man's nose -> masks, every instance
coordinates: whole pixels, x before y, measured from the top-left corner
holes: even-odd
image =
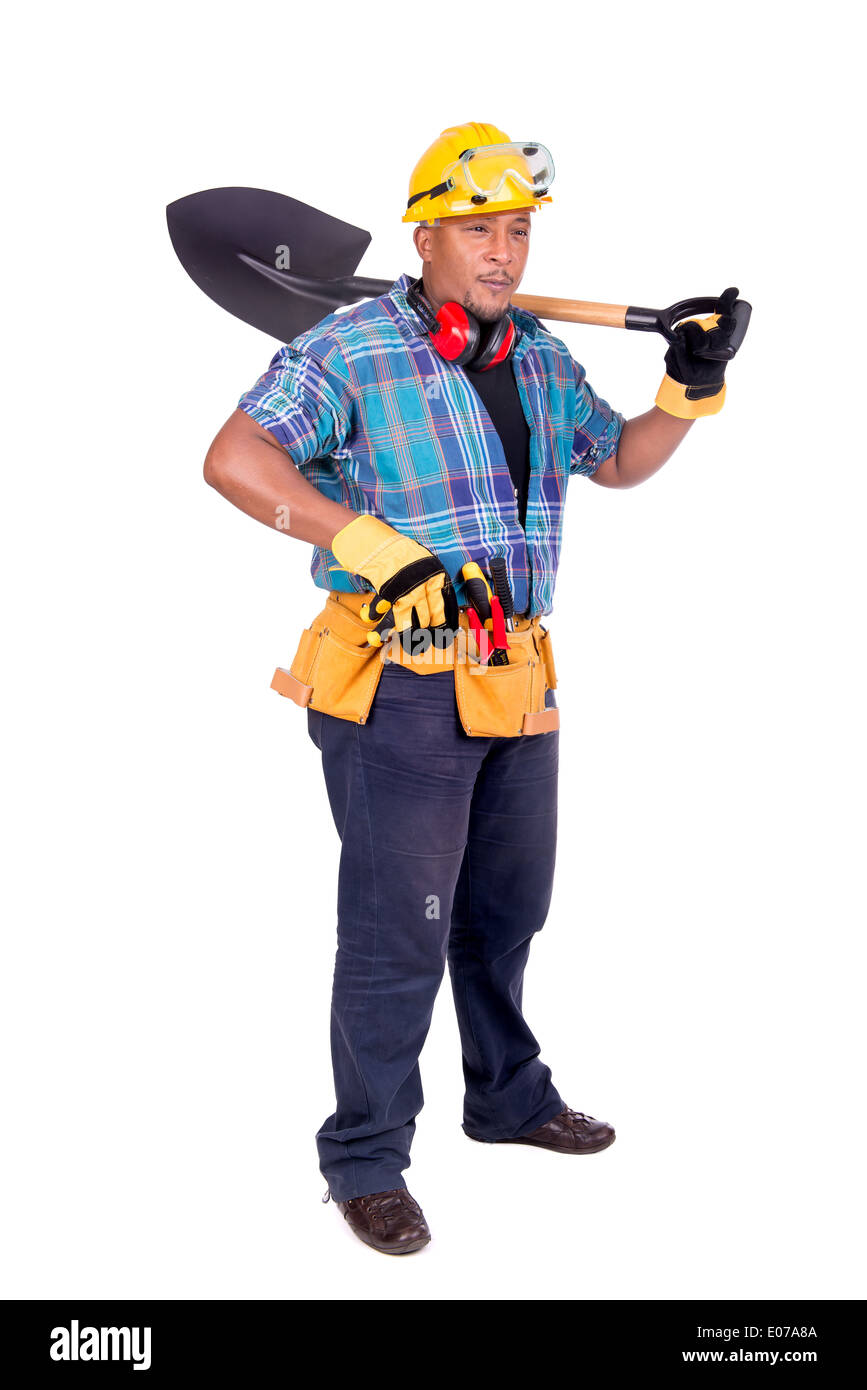
[[[499,234],[494,233],[494,238],[487,252],[488,258],[500,262],[507,261],[511,259],[514,253],[514,249],[509,238],[508,232],[504,232]]]

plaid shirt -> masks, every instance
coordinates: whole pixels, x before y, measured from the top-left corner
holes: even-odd
[[[405,295],[413,277],[403,273],[386,295],[327,317],[280,348],[255,386],[241,397],[237,405],[279,440],[303,475],[326,496],[358,513],[372,513],[437,555],[452,578],[460,606],[467,604],[460,568],[472,559],[488,572],[487,558],[497,553],[505,555],[516,613],[548,615],[552,610],[567,485],[572,474],[591,475],[616,449],[625,419],[594,392],[564,343],[546,330],[535,315],[513,306],[510,311],[519,333],[512,360],[521,403],[531,431],[531,472],[524,530],[520,523],[512,480],[500,438],[467,373],[438,355]],[[316,546],[311,565],[312,578],[320,588],[371,592],[370,581],[342,569],[331,550]]]

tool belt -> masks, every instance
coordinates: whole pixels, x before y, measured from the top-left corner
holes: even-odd
[[[449,647],[438,648],[433,641],[426,651],[407,652],[397,639],[381,647],[366,643],[370,626],[360,618],[361,605],[370,600],[371,594],[331,590],[323,609],[303,632],[290,668],[277,667],[270,688],[304,706],[362,724],[366,722],[386,660],[409,667],[420,675],[452,670],[459,718],[467,736],[492,737],[531,735],[559,729],[559,708],[545,708],[546,691],[557,685],[550,635],[539,619],[514,618],[515,630],[508,633],[508,664],[493,666],[481,661],[465,608],[459,611],[460,627]]]

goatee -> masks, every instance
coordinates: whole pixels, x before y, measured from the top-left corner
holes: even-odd
[[[471,292],[468,292],[463,301],[463,307],[471,313],[481,322],[495,322],[504,314],[508,312],[508,302],[504,305],[502,310],[498,310],[488,305],[482,305],[475,301]]]

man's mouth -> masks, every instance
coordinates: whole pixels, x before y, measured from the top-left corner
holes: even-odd
[[[509,280],[497,279],[487,279],[483,278],[481,282],[490,286],[490,287],[499,289],[506,288],[511,283]]]

